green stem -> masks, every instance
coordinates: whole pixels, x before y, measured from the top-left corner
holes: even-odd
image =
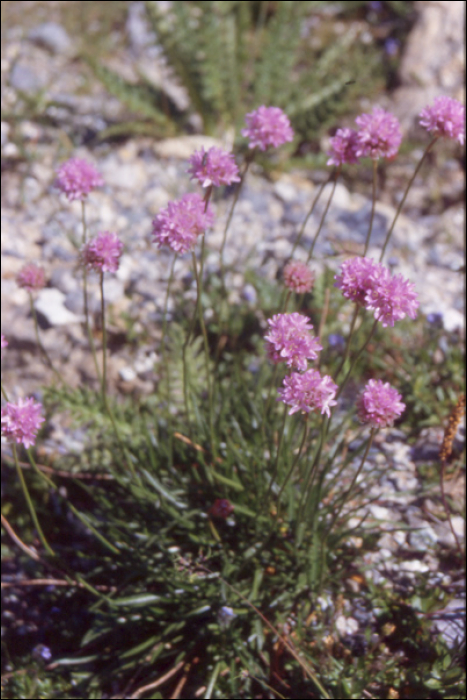
[[[106,404],[107,384],[107,363],[106,359],[107,341],[107,336],[105,314],[104,284],[104,277],[102,269],[100,272],[100,284],[101,306],[101,315],[102,335],[103,339],[102,346],[102,396],[104,404]]]
[[[319,235],[321,231],[331,203],[334,195],[340,170],[340,166],[330,175],[329,182],[333,178],[334,180],[330,195],[327,202],[323,213],[317,230],[312,242],[309,253],[307,259],[307,264],[309,263],[313,255],[314,248],[317,241]]]
[[[406,199],[407,195],[427,155],[439,137],[437,135],[429,144],[425,150],[409,182],[397,209],[392,223],[386,237],[381,253],[379,262],[382,262],[385,252],[396,223]]]
[[[324,571],[324,560],[325,556],[327,539],[340,515],[343,508],[349,499],[353,490],[355,484],[361,472],[364,465],[373,441],[375,435],[377,431],[377,428],[372,428],[368,442],[359,467],[352,480],[351,484],[343,498],[337,511],[332,518],[330,526],[327,529],[321,541],[320,546],[321,549],[320,554],[321,563],[320,570],[320,575],[319,590],[322,591]]]
[[[323,546],[327,539],[341,513],[344,506],[348,500],[355,484],[361,472],[364,465],[373,441],[375,435],[377,431],[377,428],[372,428],[360,465],[353,478],[351,484],[342,500],[340,505],[337,511],[332,518],[330,526],[328,527],[323,539]]]
[[[202,296],[202,266],[199,274],[198,271],[195,253],[193,251],[192,256],[193,265],[197,288],[197,296],[196,307],[198,312],[198,316],[203,338],[206,372],[206,378],[208,390],[209,414],[209,420],[211,444],[211,451],[214,459],[217,457],[217,451],[214,436],[213,403],[212,387],[210,374],[209,357],[209,348],[207,334],[202,311],[201,294]],[[204,236],[201,254],[201,265],[202,263],[204,248]]]
[[[325,417],[322,422],[316,451],[305,476],[303,487],[299,503],[297,519],[297,525],[296,540],[297,536],[298,528],[302,519],[303,510],[307,499],[307,495],[311,488],[316,474],[320,459],[323,446],[328,432],[330,421],[330,417]]]
[[[225,272],[223,258],[227,235],[228,230],[232,219],[235,207],[239,198],[240,193],[244,183],[246,175],[250,165],[253,161],[255,155],[255,151],[248,153],[245,160],[244,169],[234,195],[234,197],[231,208],[228,215],[223,235],[223,239],[220,250],[220,263],[221,275],[224,289],[225,291]]]
[[[48,554],[55,557],[55,554],[49,545],[42,530],[31,498],[18,460],[17,452],[15,443],[13,443],[12,448],[15,464],[25,498],[28,505],[31,516],[41,541]]]
[[[373,226],[375,210],[376,200],[377,173],[377,161],[373,159],[373,168],[372,191],[372,204],[370,218],[369,227],[365,243],[364,250],[362,257],[365,257],[369,246]]]
[[[47,352],[40,339],[38,327],[37,315],[35,310],[32,295],[29,291],[30,310],[33,318],[35,333],[36,341],[47,363],[50,368],[54,373],[59,380],[63,383],[63,379],[60,374],[56,369],[53,364]]]
[[[360,307],[356,303],[351,323],[349,333],[344,353],[344,356],[341,362],[333,379],[336,380],[347,360],[349,355],[351,342],[353,335]]]
[[[88,519],[83,516],[69,501],[68,505],[72,511],[81,522],[94,533],[97,538],[111,551],[117,555],[120,551],[117,549],[109,542],[92,526]],[[28,458],[31,465],[37,474],[47,483],[50,488],[59,493],[60,493],[59,489],[51,479],[39,469],[33,457],[31,449],[27,449]],[[18,469],[19,465],[17,465]]]
[[[305,417],[305,423],[304,428],[303,435],[297,455],[296,455],[280,489],[278,496],[277,495],[278,511],[279,511],[281,497],[284,490],[296,466],[301,455],[306,441],[308,430],[308,420],[309,414],[307,413]]]
[[[168,281],[166,294],[164,304],[164,308],[162,328],[161,346],[162,366],[166,376],[167,394],[167,404],[168,408],[167,413],[168,426],[169,444],[169,453],[170,467],[173,467],[173,441],[172,418],[170,411],[171,394],[170,370],[166,358],[166,350],[165,341],[167,325],[167,316],[169,295],[174,276],[175,265],[177,258],[177,254],[175,254],[171,267]]]
[[[88,298],[87,289],[87,267],[83,260],[82,264],[83,278],[83,300],[85,319],[85,325],[95,367],[97,377],[100,385],[102,386],[102,380],[97,358],[97,356],[94,341],[91,330],[89,318]],[[85,202],[83,199],[81,202],[82,226],[82,248],[86,244],[87,232],[87,228],[85,214]]]
[[[299,231],[298,235],[291,251],[290,258],[292,258],[297,248],[300,243],[305,231],[305,229],[309,219],[312,215],[322,193],[325,187],[333,178],[337,178],[339,170],[331,172],[327,180],[322,183],[317,193],[305,218]],[[314,243],[313,241],[312,247],[314,247]]]
[[[287,407],[284,403],[283,412],[283,419],[281,429],[279,435],[278,444],[276,454],[276,458],[273,473],[272,473],[267,493],[265,501],[265,505],[268,505],[274,482],[277,476],[278,471],[278,467],[283,439],[285,428],[286,421],[287,417]]]
[[[339,389],[336,395],[336,400],[338,399],[342,392],[354,368],[360,357],[368,345],[376,329],[378,322],[379,321],[375,320],[369,335],[366,341],[358,351],[353,359],[350,367],[348,372],[339,388]]]

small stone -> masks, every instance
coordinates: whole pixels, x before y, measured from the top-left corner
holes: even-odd
[[[72,44],[71,39],[64,28],[56,22],[46,22],[35,27],[29,34],[28,39],[38,45],[46,48],[50,51],[55,54],[71,52]]]
[[[36,311],[42,315],[50,326],[65,325],[77,323],[81,323],[81,318],[70,311],[65,306],[65,295],[57,289],[44,288],[39,294],[35,304]]]
[[[346,617],[343,615],[339,615],[336,620],[335,625],[337,630],[341,636],[351,635],[357,632],[359,628],[359,624],[355,618],[351,617]]]

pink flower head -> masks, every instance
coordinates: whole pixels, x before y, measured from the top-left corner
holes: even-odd
[[[384,383],[380,380],[370,379],[357,402],[358,417],[362,422],[370,425],[374,428],[392,426],[395,419],[402,414],[405,408],[405,404],[401,402],[402,396],[388,383]]]
[[[312,325],[307,317],[298,313],[275,314],[268,322],[270,331],[265,337],[267,343],[266,347],[269,359],[275,364],[285,361],[288,366],[303,370],[307,369],[307,359],[316,360],[322,347],[318,339],[311,334]]]
[[[233,154],[212,146],[207,152],[203,148],[192,155],[189,160],[191,166],[187,172],[192,174],[191,179],[197,179],[202,187],[229,185],[234,182],[239,182],[238,169]]]
[[[197,193],[187,193],[179,200],[169,202],[167,207],[160,212],[154,220],[152,234],[159,247],[167,244],[174,252],[183,253],[193,249],[197,239],[208,228],[213,225],[214,215],[210,205],[205,211],[205,203],[202,197]]]
[[[322,376],[317,370],[309,369],[302,374],[294,372],[290,375],[285,377],[283,383],[283,388],[278,390],[280,400],[291,407],[288,413],[291,415],[298,411],[303,411],[307,413],[317,410],[330,416],[330,408],[337,403],[334,399],[338,387],[329,375]]]
[[[392,158],[397,154],[402,139],[402,135],[399,123],[396,117],[390,113],[379,107],[373,107],[373,114],[363,114],[356,118],[356,123],[359,129],[355,138],[357,143],[355,152],[358,157],[369,157],[376,160],[381,157]]]
[[[251,149],[257,147],[264,151],[268,146],[272,146],[276,148],[287,142],[293,141],[294,133],[289,120],[285,113],[279,107],[270,107],[260,106],[258,109],[246,115],[245,120],[247,127],[241,131],[242,136],[250,139],[249,148]]]
[[[413,284],[403,278],[402,275],[392,276],[389,270],[383,265],[366,258],[356,257],[343,262],[341,266],[341,274],[335,276],[336,281],[335,286],[341,288],[344,297],[352,300],[370,310],[374,310],[374,318],[382,323],[383,327],[393,326],[394,322],[408,316],[414,320],[419,303]]]
[[[445,96],[441,96],[434,99],[434,105],[425,107],[420,114],[420,125],[437,136],[442,136],[456,140],[463,145],[465,141],[465,106],[457,100]]]
[[[330,150],[328,151],[329,159],[326,164],[338,166],[344,164],[353,164],[358,162],[358,158],[356,154],[357,146],[357,133],[354,129],[347,128],[338,129],[334,137],[330,138]]]
[[[304,262],[297,261],[290,261],[285,267],[283,273],[285,286],[298,293],[304,293],[309,291],[312,289],[314,282],[314,275]]]
[[[45,287],[45,275],[44,270],[33,263],[30,263],[23,266],[16,276],[16,281],[19,287],[25,288],[28,292],[38,291]]]
[[[341,266],[341,274],[335,276],[336,281],[335,286],[341,289],[344,297],[356,302],[358,304],[366,306],[366,302],[367,292],[373,288],[375,278],[379,273],[379,264],[368,258],[354,257],[343,262]]]
[[[27,449],[35,443],[36,434],[41,424],[45,419],[41,415],[42,405],[31,398],[24,399],[20,398],[17,404],[7,403],[1,410],[1,417],[2,435],[13,440],[17,443],[22,443]]]
[[[394,322],[402,319],[407,316],[415,320],[419,303],[414,284],[405,279],[400,275],[392,276],[388,269],[381,265],[379,274],[375,280],[372,289],[368,290],[365,303],[366,308],[374,311],[374,318],[381,322],[383,327],[394,326]]]
[[[1,350],[2,350],[8,346],[8,342],[3,334],[1,334]]]
[[[84,200],[89,193],[95,188],[104,184],[103,178],[91,163],[83,159],[75,158],[71,158],[60,166],[57,170],[57,176],[55,184],[67,197],[70,201],[75,200]]]
[[[110,232],[100,232],[96,237],[83,246],[81,253],[83,262],[87,267],[103,272],[116,272],[119,265],[119,259],[123,250],[123,244],[118,237],[116,233]]]

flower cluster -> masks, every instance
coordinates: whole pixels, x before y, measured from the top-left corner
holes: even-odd
[[[405,404],[401,402],[402,396],[388,383],[384,383],[380,380],[370,379],[357,402],[358,417],[364,423],[368,424],[374,428],[392,426],[395,419],[401,415],[405,408]]]
[[[414,285],[400,275],[392,276],[389,270],[381,264],[369,259],[357,257],[343,262],[341,266],[341,273],[335,276],[335,286],[340,288],[345,298],[350,299],[374,312],[374,318],[382,323],[383,327],[394,326],[394,322],[407,316],[414,319],[419,305],[417,295],[414,289]]]
[[[307,370],[307,359],[316,360],[322,347],[318,339],[311,334],[313,327],[307,317],[298,313],[275,314],[269,321],[269,333],[265,336],[267,353],[270,360],[275,363],[284,362],[289,366],[301,370]]]
[[[379,107],[374,107],[371,114],[363,114],[357,117],[355,121],[359,128],[356,135],[356,148],[355,153],[357,157],[369,157],[376,161],[379,157],[393,158],[397,153],[402,139],[402,135],[399,123],[396,117],[390,113]]]
[[[463,145],[465,141],[465,106],[457,100],[445,96],[441,96],[434,99],[434,105],[425,107],[420,114],[420,125],[436,136],[442,136],[456,140]]]
[[[332,165],[339,166],[343,164],[353,164],[358,162],[357,149],[357,133],[355,130],[348,128],[337,129],[335,136],[330,139],[330,150],[328,151],[329,159],[326,165]]]
[[[283,272],[284,282],[285,286],[297,293],[304,293],[309,291],[312,289],[314,282],[314,273],[309,269],[305,263],[298,261],[292,261],[286,265]]]
[[[338,403],[334,399],[338,387],[328,375],[322,376],[317,370],[309,369],[303,373],[294,372],[284,378],[283,384],[283,388],[278,390],[281,401],[292,408],[287,412],[291,415],[299,410],[308,413],[314,410],[319,410],[322,414],[326,413],[329,418],[330,414],[330,408]]]
[[[250,140],[249,147],[251,149],[257,147],[264,151],[270,146],[277,148],[287,142],[293,141],[294,133],[289,120],[285,113],[279,107],[272,107],[260,106],[258,109],[246,115],[245,120],[247,127],[241,131],[242,135]]]
[[[71,158],[59,167],[57,171],[56,186],[64,193],[70,201],[75,200],[84,200],[89,193],[95,188],[104,184],[103,178],[91,163],[83,159],[75,158]]]
[[[224,151],[216,147],[212,147],[207,151],[202,148],[194,153],[189,159],[190,167],[187,172],[191,173],[191,179],[197,179],[201,186],[204,187],[227,185],[240,181],[238,170],[233,154]]]
[[[19,287],[25,288],[28,292],[38,291],[45,287],[45,275],[44,270],[33,263],[30,263],[23,266],[16,276],[16,281]]]
[[[31,398],[24,399],[20,398],[17,404],[8,402],[1,410],[1,427],[2,433],[6,438],[14,440],[17,443],[21,443],[27,448],[34,444],[37,432],[41,423],[46,419],[41,416],[42,405]]]
[[[8,342],[3,334],[1,334],[1,350],[2,350],[8,346]]]
[[[119,259],[123,250],[123,244],[115,233],[111,232],[100,232],[96,237],[83,246],[81,253],[83,263],[89,268],[94,269],[100,272],[116,272],[119,264]]]
[[[185,195],[179,200],[169,202],[167,207],[160,212],[154,220],[152,234],[159,247],[167,244],[175,253],[184,253],[193,249],[197,239],[208,228],[213,225],[214,215],[209,205],[206,210],[205,203],[200,195],[196,193],[190,193]]]

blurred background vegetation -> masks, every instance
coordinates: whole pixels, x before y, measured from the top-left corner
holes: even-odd
[[[298,137],[294,145],[296,155],[318,152],[320,135],[337,124],[340,116],[357,114],[361,98],[378,96],[396,86],[399,57],[415,16],[412,2],[325,2],[320,0],[264,1],[241,0],[158,2],[149,1],[142,3],[152,33],[153,45],[145,48],[145,54],[163,57],[170,80],[183,89],[187,102],[181,105],[162,81],[157,83],[145,74],[135,53],[130,51],[127,24],[130,2],[95,3],[79,2],[2,2],[2,32],[16,24],[26,28],[51,19],[60,23],[77,44],[78,52],[72,70],[83,70],[86,80],[80,89],[85,93],[96,79],[128,109],[127,119],[111,125],[99,134],[99,138],[132,133],[146,133],[159,137],[196,130],[219,137],[232,130],[238,136],[246,113],[262,104],[279,106],[289,115]],[[110,67],[111,59],[122,55],[133,76],[131,80]],[[40,105],[44,116],[48,114],[47,100]]]

